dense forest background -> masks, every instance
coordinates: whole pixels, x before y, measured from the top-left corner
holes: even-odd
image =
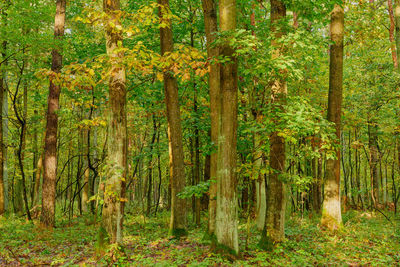
[[[0,265],[62,264],[189,265],[199,266],[236,264],[243,265],[393,265],[400,264],[400,230],[398,213],[400,194],[400,66],[400,1],[278,0],[184,0],[134,1],[0,0],[0,144]]]

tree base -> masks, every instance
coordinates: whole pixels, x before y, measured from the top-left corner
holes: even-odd
[[[272,251],[274,248],[274,243],[270,237],[264,234],[263,234],[258,244],[261,249],[265,251]]]
[[[232,262],[237,260],[240,258],[240,254],[238,253],[233,249],[225,245],[218,242],[215,235],[214,234],[215,240],[212,240],[211,249],[212,250],[216,253],[227,259]]]
[[[188,233],[186,229],[178,228],[174,229],[170,229],[169,231],[169,235],[171,238],[172,239],[179,239],[188,235]]]
[[[326,229],[332,232],[336,232],[340,230],[342,227],[342,223],[340,222],[338,222],[338,220],[328,214],[324,211],[321,218],[321,227]]]

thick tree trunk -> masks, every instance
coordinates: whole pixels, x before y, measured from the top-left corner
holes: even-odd
[[[186,181],[184,163],[184,158],[182,138],[182,132],[178,89],[177,82],[174,76],[169,70],[164,70],[164,80],[165,100],[167,113],[168,127],[169,151],[171,186],[171,214],[169,234],[175,237],[179,237],[183,235],[187,235],[187,220],[186,215],[187,205],[187,201],[178,197],[177,194],[181,192],[186,186]],[[161,50],[161,54],[164,55],[173,51],[173,44],[172,25],[170,19],[164,17],[165,13],[169,11],[169,0],[159,0],[159,4],[163,7],[160,8],[160,16],[168,25],[168,27],[160,28]]]
[[[121,26],[120,17],[120,0],[103,0],[103,11],[107,14],[108,20],[105,26],[106,34],[106,46],[111,65],[109,85],[109,104],[108,127],[108,142],[107,146],[108,150],[108,177],[105,183],[104,202],[102,216],[102,227],[105,228],[109,236],[109,242],[121,244],[123,237],[123,221],[125,198],[125,184],[127,172],[127,126],[126,103],[126,78],[125,69],[121,63],[124,56],[122,52],[118,51],[122,46],[122,33],[118,26]]]
[[[215,182],[217,177],[217,162],[218,132],[219,126],[218,117],[220,105],[220,66],[216,63],[210,64],[210,71],[208,81],[209,87],[211,118],[211,141],[216,149],[211,152],[210,159],[210,178],[215,181],[210,184],[209,195],[209,207],[208,234],[211,236],[215,235],[216,205],[217,182]],[[218,48],[212,45],[216,38],[216,34],[218,30],[217,13],[216,0],[202,0],[204,15],[205,30],[207,41],[207,49],[208,57],[213,63],[219,53]]]
[[[237,203],[237,176],[236,172],[237,150],[237,115],[238,111],[237,62],[233,55],[235,50],[225,42],[220,49],[220,55],[230,60],[221,65],[220,72],[220,99],[218,145],[217,178],[217,196],[216,227],[215,232],[218,243],[227,248],[230,254],[237,254],[239,251],[238,241],[237,216],[238,210]],[[232,31],[236,29],[236,0],[221,0],[219,8],[220,16],[220,24],[221,32]]]
[[[283,242],[284,236],[285,212],[286,204],[286,191],[285,186],[280,177],[285,171],[285,165],[286,155],[284,138],[279,135],[279,132],[273,132],[269,138],[270,142],[270,150],[269,159],[271,171],[269,176],[267,192],[267,207],[265,224],[260,243],[261,247],[265,249],[271,249],[275,243]],[[276,0],[271,0],[271,29],[276,39],[280,39],[284,33],[280,25],[286,16],[286,6],[282,1]],[[284,105],[286,104],[287,90],[287,83],[284,78],[277,78],[272,85],[272,100],[273,110],[284,111]],[[275,58],[281,57],[284,52],[274,40],[272,44],[275,48],[272,56]],[[275,112],[273,115],[277,123],[280,121]],[[281,69],[281,75],[285,75],[285,71]]]
[[[46,226],[53,227],[55,223],[55,205],[56,187],[57,165],[57,140],[58,118],[57,112],[59,108],[60,85],[54,82],[54,78],[50,78],[50,83],[48,101],[47,120],[44,153],[44,168],[42,194],[42,205],[41,222]],[[56,10],[54,32],[55,41],[60,41],[64,34],[66,4],[66,0],[57,0],[56,5]],[[62,64],[62,60],[61,47],[58,46],[52,50],[52,65],[51,70],[57,74],[61,72]]]
[[[343,85],[343,48],[344,26],[344,10],[340,5],[336,4],[331,15],[331,23],[330,27],[331,39],[333,42],[330,49],[330,70],[329,87],[328,110],[328,120],[335,123],[336,133],[337,139],[340,140],[341,124],[342,91]],[[321,224],[331,230],[335,230],[339,228],[342,222],[340,199],[340,149],[336,150],[337,159],[328,159],[326,163],[326,178],[324,190],[324,199]]]

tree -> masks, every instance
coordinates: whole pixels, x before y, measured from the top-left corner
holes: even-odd
[[[41,222],[48,227],[53,227],[55,224],[55,204],[56,190],[57,168],[57,142],[58,120],[57,112],[59,108],[59,98],[61,89],[61,85],[57,81],[57,77],[61,71],[62,65],[62,54],[61,41],[64,34],[66,5],[66,0],[56,0],[56,11],[54,29],[54,34],[56,45],[52,52],[52,64],[51,69],[53,73],[54,77],[50,77],[50,82],[48,100],[47,121],[46,128],[44,153],[43,174],[42,199],[42,205]]]
[[[127,175],[127,128],[126,105],[126,77],[125,68],[122,63],[124,57],[124,53],[120,51],[123,46],[122,29],[120,20],[121,16],[119,0],[103,0],[103,9],[107,16],[106,26],[105,24],[107,54],[111,64],[111,68],[109,82],[109,103],[108,126],[108,142],[107,146],[108,150],[107,173],[108,177],[105,182],[104,201],[102,216],[102,227],[107,231],[110,243],[116,243],[121,244],[123,236],[123,223],[125,196],[125,183]]]
[[[228,41],[230,35],[236,28],[236,0],[221,0],[219,4],[220,20],[220,29],[225,39],[221,45],[220,50],[220,55],[228,61],[221,64],[220,75],[220,94],[219,99],[220,103],[219,114],[218,152],[217,173],[217,197],[216,224],[215,233],[219,244],[230,250],[229,253],[236,254],[239,252],[238,240],[237,217],[237,176],[236,172],[237,150],[237,116],[238,110],[237,63],[234,54],[235,50]]]
[[[171,214],[169,234],[175,237],[179,237],[187,234],[187,224],[186,211],[187,207],[186,200],[178,197],[177,194],[185,188],[186,184],[183,147],[182,138],[182,131],[180,110],[178,88],[177,82],[172,73],[168,70],[164,70],[163,77],[164,83],[165,99],[167,115],[168,127],[169,154],[171,193]],[[159,0],[160,7],[159,11],[159,15],[162,20],[168,26],[160,28],[161,54],[163,56],[167,55],[173,51],[173,43],[172,26],[170,18],[168,17],[169,9],[169,0]]]
[[[330,33],[332,42],[330,49],[330,60],[329,83],[328,110],[328,120],[335,124],[337,138],[340,140],[341,128],[342,102],[343,74],[343,49],[344,27],[344,11],[342,6],[335,4],[334,8],[331,15]],[[340,149],[336,148],[336,159],[327,159],[326,164],[326,178],[324,190],[324,198],[322,215],[321,224],[331,230],[336,230],[340,227],[342,222],[340,198]]]
[[[269,177],[269,183],[267,189],[267,207],[265,223],[260,244],[263,249],[270,249],[275,243],[282,242],[284,238],[284,226],[285,220],[286,196],[285,185],[282,180],[282,176],[285,172],[285,162],[286,158],[285,145],[285,139],[276,131],[271,134],[269,139],[270,143],[270,150],[269,159],[271,171]],[[284,51],[278,41],[284,35],[283,21],[286,16],[286,7],[283,1],[275,0],[271,0],[271,30],[274,34],[272,58],[275,59],[283,55]],[[273,112],[282,112],[284,111],[284,106],[286,102],[287,94],[286,70],[282,69],[278,77],[273,81],[272,90],[272,98]],[[273,116],[276,124],[280,123],[277,113],[274,113]]]
[[[214,62],[219,52],[217,47],[213,45],[216,39],[216,35],[218,31],[217,8],[215,0],[202,0],[203,6],[205,30],[207,41],[207,51],[208,57],[211,62],[208,84],[209,88],[211,117],[211,141],[214,147],[218,148],[218,118],[220,102],[219,100],[220,92],[220,67],[218,63]],[[213,181],[210,185],[209,194],[209,206],[208,233],[211,237],[215,234],[216,202],[217,184]],[[210,178],[215,181],[217,176],[217,158],[218,156],[217,151],[212,151],[210,157]]]

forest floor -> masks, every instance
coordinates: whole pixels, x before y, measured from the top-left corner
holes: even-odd
[[[252,225],[246,249],[247,224],[243,222],[239,227],[240,237],[241,259],[233,263],[211,252],[207,241],[203,239],[205,227],[196,229],[192,227],[187,238],[180,240],[171,240],[167,238],[168,220],[168,213],[159,214],[156,218],[145,219],[141,216],[126,215],[125,224],[125,255],[112,259],[106,254],[101,257],[95,256],[97,229],[88,217],[75,218],[71,221],[59,219],[57,226],[54,230],[50,231],[40,228],[37,222],[32,223],[18,218],[5,218],[0,216],[0,266],[21,265],[49,265],[62,266],[109,265],[113,261],[116,265],[127,266],[316,266],[336,265],[343,266],[400,266],[400,218],[389,215],[391,222],[378,213],[350,211],[343,215],[344,227],[338,234],[332,235],[319,228],[317,218],[294,216],[290,217],[287,222],[286,234],[287,240],[278,246],[271,252],[264,252],[258,248],[257,243],[261,235]]]

